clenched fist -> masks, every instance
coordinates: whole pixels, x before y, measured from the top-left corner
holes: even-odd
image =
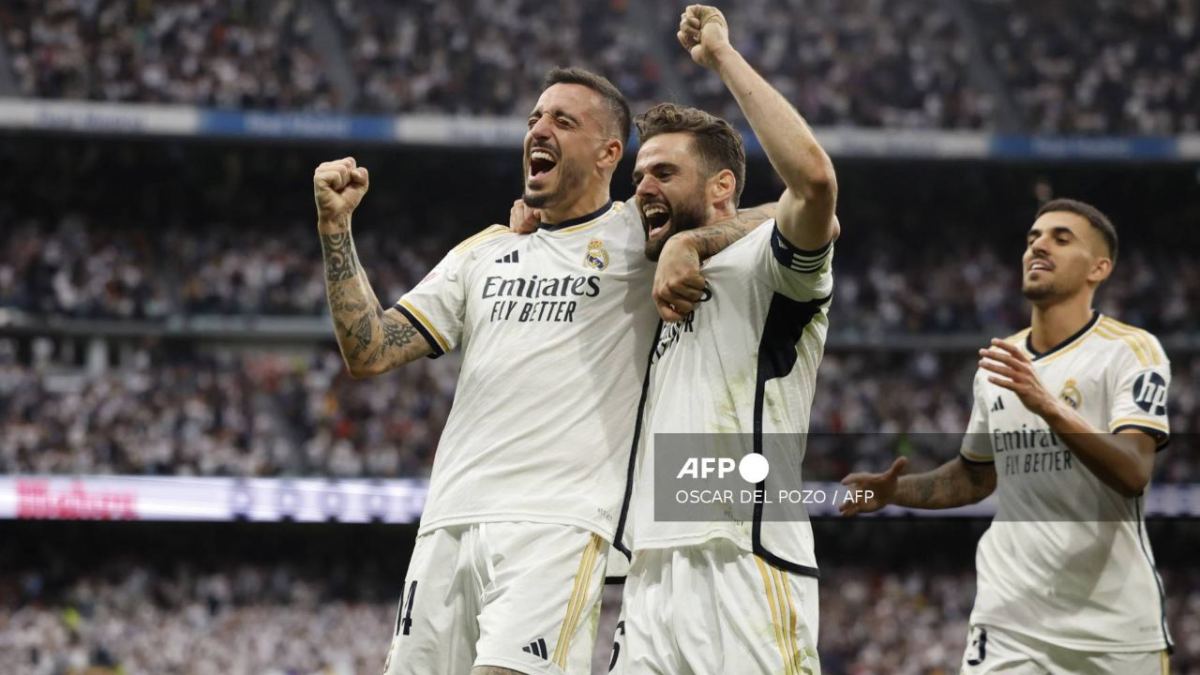
[[[350,216],[367,192],[369,185],[369,175],[366,167],[358,167],[353,157],[347,157],[343,159],[321,163],[314,172],[314,195],[318,213],[318,226],[321,231],[334,232],[343,232],[349,230]]]
[[[732,48],[730,43],[726,19],[720,10],[714,7],[701,5],[689,5],[682,14],[677,37],[680,43],[689,53],[696,63],[710,69],[715,69],[721,53]]]

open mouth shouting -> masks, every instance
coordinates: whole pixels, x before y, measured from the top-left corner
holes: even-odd
[[[552,172],[557,168],[558,159],[552,151],[543,147],[537,147],[530,150],[528,157],[528,173],[526,181],[530,187],[537,187],[534,183],[539,183],[549,177]]]
[[[668,206],[659,202],[653,202],[642,205],[642,216],[647,228],[647,238],[652,240],[662,235],[668,231],[670,223],[671,212]]]

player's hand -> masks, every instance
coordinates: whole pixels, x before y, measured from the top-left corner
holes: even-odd
[[[349,229],[350,216],[359,204],[369,188],[369,175],[366,167],[359,167],[353,157],[347,157],[343,159],[322,163],[315,169],[313,178],[315,199],[318,213],[318,227],[323,231],[345,231]]]
[[[1019,347],[1000,339],[992,338],[990,348],[979,349],[979,367],[993,374],[988,376],[989,382],[1014,392],[1026,408],[1037,415],[1045,417],[1058,405],[1058,401],[1042,384],[1029,357]]]
[[[873,493],[870,498],[857,501],[845,501],[838,507],[842,516],[850,516],[877,511],[891,503],[895,495],[900,475],[907,466],[908,460],[904,457],[899,457],[885,473],[851,473],[841,480],[841,484],[853,490],[868,490]]]
[[[700,257],[698,251],[686,242],[686,237],[677,236],[669,239],[664,246],[660,254],[653,285],[652,296],[662,320],[670,322],[680,321],[693,310],[703,296],[706,282],[700,272]]]
[[[518,199],[514,201],[510,214],[509,228],[513,231],[519,234],[529,234],[535,232],[538,228],[540,223],[541,211],[531,207],[526,204],[523,199]]]
[[[680,43],[696,63],[710,69],[716,69],[718,57],[727,50],[731,49],[726,19],[720,10],[714,7],[702,5],[689,5],[682,13],[677,37]]]

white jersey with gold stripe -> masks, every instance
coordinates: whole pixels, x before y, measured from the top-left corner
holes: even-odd
[[[396,304],[428,341],[436,356],[456,348],[462,349],[463,361],[454,402],[435,456],[429,494],[421,524],[421,533],[443,526],[483,522],[520,521],[567,524],[585,528],[611,540],[623,498],[636,409],[657,319],[650,295],[654,267],[644,256],[644,231],[635,207],[617,202],[583,218],[522,236],[496,225],[461,243]]]
[[[961,453],[965,461],[994,463],[997,477],[998,512],[977,549],[978,587],[971,625],[991,625],[1070,649],[1082,651],[1127,652],[1163,650],[1169,646],[1161,585],[1144,525],[1143,496],[1126,498],[1102,482],[1050,431],[1045,421],[1024,407],[1015,393],[987,381],[988,371],[979,370],[974,380],[974,405]],[[1102,433],[1138,428],[1155,438],[1160,448],[1168,442],[1167,394],[1170,378],[1169,362],[1154,335],[1098,314],[1077,334],[1045,353],[1035,353],[1028,341],[1028,329],[1008,339],[1030,354],[1041,382]]]
[[[799,477],[819,363],[823,355],[833,283],[831,242],[816,252],[793,248],[771,219],[707,261],[702,269],[707,285],[703,299],[685,320],[662,326],[657,344],[639,448],[636,452],[636,481],[622,543],[635,551],[693,545],[723,538],[785,570],[816,576],[811,524],[803,517],[787,520],[765,518],[758,512],[746,520],[686,521],[657,520],[654,500],[670,498],[655,492],[655,463],[671,461],[655,448],[659,434],[707,434],[709,448],[739,462],[747,453],[765,454],[773,464],[762,490],[801,487],[779,482],[779,475]]]

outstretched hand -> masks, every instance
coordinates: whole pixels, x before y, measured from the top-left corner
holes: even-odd
[[[900,476],[907,466],[908,460],[904,457],[898,457],[885,473],[852,473],[843,478],[841,484],[853,490],[869,491],[867,499],[859,501],[845,501],[838,507],[842,516],[850,516],[877,511],[891,503],[895,496]]]

